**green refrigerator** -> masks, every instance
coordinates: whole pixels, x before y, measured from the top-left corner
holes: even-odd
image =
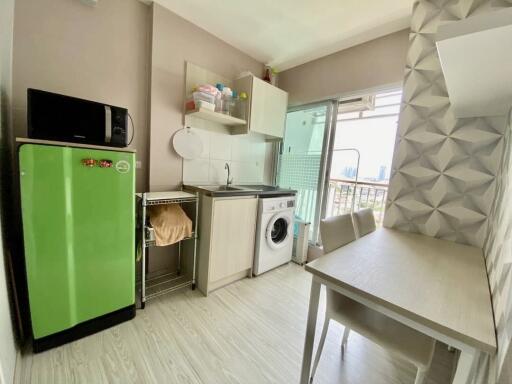
[[[21,205],[28,292],[34,351],[38,352],[84,336],[134,317],[135,313],[135,153],[121,150],[117,151],[52,145],[28,144],[19,146]]]

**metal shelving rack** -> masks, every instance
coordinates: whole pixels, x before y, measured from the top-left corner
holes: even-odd
[[[146,301],[155,297],[189,286],[195,289],[196,281],[196,268],[198,215],[199,201],[198,193],[194,194],[181,191],[173,191],[169,192],[149,192],[136,194],[140,201],[140,233],[142,245],[141,256],[140,306],[143,310]],[[152,235],[153,228],[148,224],[147,213],[147,207],[155,205],[164,205],[165,204],[194,204],[193,232],[191,237],[186,238],[178,242],[178,271],[175,273],[170,273],[150,279],[146,278],[147,262],[147,248],[156,245]],[[193,252],[192,275],[191,279],[187,279],[187,276],[181,274],[182,241],[193,241]]]

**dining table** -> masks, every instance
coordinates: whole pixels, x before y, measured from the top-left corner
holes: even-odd
[[[460,354],[452,383],[465,384],[476,374],[479,359],[495,355],[497,348],[495,325],[488,278],[483,252],[480,248],[424,235],[387,228],[380,228],[307,264],[305,268],[312,276],[300,384],[309,384],[321,285],[327,287],[405,325],[425,334],[458,350]]]

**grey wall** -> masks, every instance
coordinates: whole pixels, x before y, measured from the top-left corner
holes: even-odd
[[[6,198],[5,193],[11,181],[10,157],[11,155],[9,145],[10,141],[11,119],[10,107],[12,96],[12,53],[14,6],[14,0],[1,0],[0,5],[0,165],[0,197],[1,202],[0,223],[0,383],[8,383],[13,382],[16,358],[16,350],[13,331],[13,323],[11,315],[11,308],[9,300],[8,267],[7,249],[3,233],[5,229],[5,204]]]
[[[137,0],[103,0],[94,7],[86,6],[79,0],[17,0],[15,9],[13,95],[14,121],[14,136],[26,136],[26,88],[33,87],[127,107],[133,117],[137,130],[134,142],[131,147],[137,149],[137,160],[142,161],[142,168],[137,170],[137,191],[174,189],[182,182],[182,162],[170,148],[170,139],[175,130],[181,128],[185,61],[189,60],[224,76],[234,78],[240,71],[249,70],[257,74],[262,73],[263,65],[203,30],[158,5],[153,8]],[[162,257],[152,256],[151,270],[167,269],[169,262],[168,250],[161,250]]]
[[[357,92],[402,82],[408,44],[409,30],[403,30],[398,32],[355,46],[287,70],[279,74],[279,86],[289,93],[289,104],[298,105],[334,97],[348,93]]]
[[[151,66],[150,157],[149,184],[152,191],[171,190],[180,186],[182,182],[182,160],[171,147],[171,139],[174,132],[183,128],[183,107],[185,92],[185,62],[189,61],[229,79],[233,79],[242,71],[248,70],[258,75],[263,71],[263,64],[257,61],[214,36],[154,2],[153,6]],[[175,246],[150,249],[149,268],[150,274],[165,270],[176,270]]]
[[[180,185],[182,180],[182,159],[172,150],[170,141],[173,134],[183,127],[183,107],[185,92],[185,62],[189,61],[220,75],[225,78],[233,79],[242,71],[248,70],[257,75],[262,74],[263,64],[259,62],[198,27],[159,5],[154,2],[153,10],[151,93],[150,186],[153,191],[173,189]]]
[[[137,170],[137,191],[147,189],[148,127],[148,104],[150,37],[150,7],[137,0],[117,0],[99,1],[96,7],[87,6],[78,0],[17,0],[15,12],[14,59],[13,85],[14,89],[14,127],[16,136],[26,136],[26,89],[30,87],[43,89],[120,106],[127,107],[134,120],[137,132],[131,147],[137,149],[137,160],[142,161],[142,168]]]
[[[507,116],[480,118],[457,119],[453,116],[435,44],[435,35],[439,25],[512,6],[512,0],[417,0],[414,6],[405,74],[403,99],[389,191],[385,225],[484,248],[489,277],[498,336],[497,366],[501,374],[501,383],[509,383],[512,364],[509,344],[512,336],[512,273],[512,199],[511,127],[507,127]],[[479,382],[488,383],[485,375],[487,362],[483,361],[479,368]]]

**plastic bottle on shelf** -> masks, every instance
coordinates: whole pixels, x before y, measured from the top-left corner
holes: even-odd
[[[247,120],[246,112],[247,110],[247,99],[248,97],[246,92],[241,92],[238,98],[238,107],[237,105],[238,116],[240,119]]]
[[[216,86],[219,92],[217,93],[215,101],[215,112],[222,112],[223,110],[223,97],[222,93],[224,88],[224,85],[220,83],[217,83]]]
[[[221,112],[228,115],[230,114],[231,107],[232,101],[232,92],[230,88],[228,87],[223,87],[222,94],[222,107]]]
[[[233,116],[238,117],[238,115],[239,97],[237,92],[233,90],[232,93],[232,97],[230,107],[230,115]]]

